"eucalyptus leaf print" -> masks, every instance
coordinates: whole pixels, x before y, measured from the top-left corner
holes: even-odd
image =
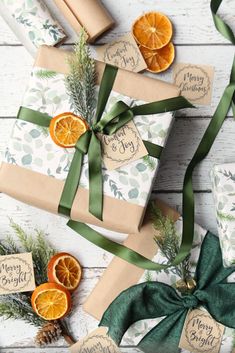
[[[66,37],[63,29],[58,23],[51,15],[48,9],[44,3],[40,0],[19,0],[15,1],[9,0],[1,0],[3,4],[11,15],[18,25],[16,30],[20,31],[23,36],[28,38],[33,45],[37,48],[41,45],[45,44],[50,45],[54,45],[58,43]]]
[[[212,188],[216,211],[217,223],[218,230],[223,257],[223,261],[225,266],[230,266],[234,264],[235,258],[235,191],[235,164],[231,163],[227,163],[229,164],[218,165],[213,168],[211,172]]]
[[[35,124],[28,122],[16,120],[8,146],[5,155],[5,162],[15,164],[63,181],[66,179],[74,153],[74,148],[66,149],[62,148],[56,145],[51,138],[48,128],[39,126]],[[144,207],[146,207],[156,173],[159,167],[159,160],[148,156],[146,156],[114,170],[107,170],[104,164],[102,167],[103,179],[103,190],[104,194],[110,197]],[[73,112],[70,98],[67,94],[65,84],[65,75],[51,70],[47,70],[41,67],[34,67],[23,100],[23,106],[45,113],[52,117],[68,111]],[[165,113],[148,116],[135,116],[134,122],[142,139],[146,139],[146,136],[151,135],[149,141],[164,147],[166,143],[166,137],[159,137],[163,129],[168,135],[173,119],[172,113]],[[121,100],[130,106],[145,103],[113,91],[112,90],[104,112],[108,112],[115,103]],[[85,155],[80,182],[80,186],[87,189],[89,188],[89,172],[87,155]],[[96,100],[100,89],[96,86]]]

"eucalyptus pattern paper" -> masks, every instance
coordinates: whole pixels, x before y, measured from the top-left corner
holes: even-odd
[[[148,320],[142,320],[138,322],[131,326],[124,336],[122,341],[122,345],[126,346],[127,345],[136,346],[143,337],[158,323],[163,319],[150,319]],[[145,271],[140,280],[139,283],[142,283],[148,281],[157,281],[162,282],[175,287],[177,281],[181,279],[179,276],[177,271],[173,267],[168,269],[157,272],[155,271]],[[195,224],[194,240],[193,247],[190,257],[190,271],[193,278],[193,276],[196,268],[196,264],[199,258],[200,248],[207,231],[200,226]],[[226,327],[223,337],[221,347],[219,353],[233,353],[234,344],[235,330]],[[159,250],[155,256],[154,255],[153,261],[164,264],[167,264],[168,261],[162,253]],[[181,218],[175,222],[175,226],[176,234],[179,240],[182,233],[182,218]],[[233,282],[235,279],[235,274],[233,274],[229,277],[229,281]],[[181,353],[190,353],[185,350],[181,350]]]
[[[64,149],[56,145],[51,138],[48,129],[25,121],[16,120],[9,143],[5,151],[4,161],[8,163],[15,164],[32,170],[61,180],[65,180],[74,154],[74,149]],[[104,194],[109,196],[145,207],[148,201],[153,182],[159,166],[159,160],[147,156],[133,162],[113,171],[108,171],[103,165]],[[56,72],[43,69],[39,67],[35,67],[32,72],[30,80],[23,100],[22,105],[29,108],[43,112],[47,112],[52,117],[67,111],[73,111],[72,103],[66,92],[64,80],[64,75]],[[141,138],[164,147],[173,121],[173,113],[164,113],[160,114],[147,116],[138,116],[134,118],[134,122],[140,134]],[[112,91],[107,104],[106,111],[110,109],[116,101],[121,100],[129,105],[145,103]],[[87,189],[89,188],[87,159],[85,155],[80,184],[81,186]],[[96,90],[96,96],[98,93],[98,86]]]
[[[228,266],[235,265],[235,163],[225,163],[227,164],[218,165],[214,166],[211,172],[212,188],[215,205],[216,213],[217,224],[221,247],[223,256],[223,260],[224,266]]]
[[[39,46],[44,44],[49,45],[54,45],[62,41],[66,36],[63,29],[55,19],[51,15],[43,0],[0,0],[1,9],[1,13],[17,36],[19,37],[31,52],[36,52],[36,50]]]

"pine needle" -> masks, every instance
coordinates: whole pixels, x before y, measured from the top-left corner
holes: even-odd
[[[68,62],[70,70],[70,72],[65,80],[67,91],[71,99],[72,108],[76,114],[80,115],[90,123],[91,125],[96,105],[95,90],[96,78],[95,61],[91,57],[90,50],[86,42],[86,34],[84,30],[81,33],[79,41],[75,44],[74,49],[74,55],[68,58]]]
[[[168,217],[163,215],[160,209],[153,203],[151,211],[151,216],[153,223],[154,227],[158,233],[154,237],[154,239],[161,251],[168,261],[168,265],[175,259],[179,251],[180,247],[180,238],[176,231],[174,221]],[[174,267],[176,272],[181,279],[185,280],[191,277],[190,270],[190,264],[189,260],[190,256],[188,256],[182,263]]]
[[[52,70],[50,70],[40,69],[35,72],[35,76],[40,79],[44,80],[46,79],[50,79],[55,77],[59,74],[58,73]]]

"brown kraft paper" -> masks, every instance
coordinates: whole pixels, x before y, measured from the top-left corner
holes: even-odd
[[[63,188],[64,182],[37,172],[21,167],[5,163],[2,163],[0,171],[0,191],[18,200],[53,213],[58,213],[58,206]],[[125,201],[116,199],[108,196],[104,196],[103,223],[89,213],[88,204],[88,195],[89,191],[79,187],[72,209],[71,219],[95,225],[118,232],[128,233],[137,233],[142,223],[145,211],[142,206],[132,204]],[[146,101],[156,101],[173,97],[180,95],[176,86],[137,74],[119,69],[114,86],[114,90],[128,96]],[[39,50],[35,65],[47,69],[56,71],[64,74],[68,73],[67,58],[70,52],[47,46],[42,46]],[[100,82],[104,70],[105,64],[101,62],[96,62],[98,76],[96,81]]]
[[[92,42],[103,33],[112,27],[115,23],[113,19],[99,0],[54,0],[55,3],[64,16],[73,28],[77,34],[79,33],[83,26],[88,34],[88,41]]]
[[[144,270],[117,257],[115,257],[110,264],[86,301],[83,307],[85,311],[97,319],[100,320],[108,307],[121,292],[132,286],[137,284],[144,272]],[[130,234],[124,242],[124,245],[138,252],[149,259],[153,258],[157,251],[157,246],[153,239],[153,235],[157,232],[153,228],[148,209],[145,216],[142,227],[137,234]],[[166,215],[176,221],[181,216],[176,211],[168,206],[160,200],[156,200],[156,204],[161,210],[164,215]]]

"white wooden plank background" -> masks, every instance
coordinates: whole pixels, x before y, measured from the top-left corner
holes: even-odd
[[[166,0],[162,1],[150,0],[102,0],[117,22],[117,26],[99,40],[99,44],[108,42],[120,35],[128,32],[134,19],[144,12],[151,10],[161,11],[170,16],[174,24],[175,33],[174,37],[177,53],[177,62],[185,62],[201,64],[209,64],[215,66],[215,77],[213,91],[213,97],[211,106],[202,106],[194,110],[179,113],[165,150],[159,174],[153,192],[153,197],[159,197],[181,211],[182,185],[185,169],[197,146],[199,141],[209,122],[225,86],[228,82],[234,51],[234,47],[218,34],[214,27],[209,7],[210,0]],[[9,232],[9,216],[31,232],[37,225],[45,230],[51,243],[60,250],[71,252],[79,258],[84,267],[83,281],[76,297],[75,309],[71,318],[72,332],[77,339],[88,333],[91,329],[96,327],[96,321],[84,313],[81,307],[84,300],[96,283],[111,259],[111,255],[97,248],[76,235],[66,227],[66,220],[28,206],[0,194],[0,238]],[[4,149],[6,143],[28,79],[33,60],[4,22],[0,20],[0,152]],[[235,123],[230,113],[208,157],[196,170],[194,176],[194,184],[196,192],[196,221],[209,230],[216,232],[216,224],[209,175],[212,164],[235,161],[235,149],[234,145]],[[4,353],[47,353],[62,353],[69,352],[63,339],[54,347],[43,349],[34,348],[33,337],[37,330],[19,321],[8,321],[0,320],[0,351]],[[220,10],[221,15],[235,30],[235,0],[225,0]],[[76,36],[55,8],[52,0],[45,1],[65,28],[69,36],[66,45],[74,42]],[[172,82],[172,70],[156,77]],[[135,348],[122,347],[122,352],[128,353],[137,352]],[[121,241],[126,236],[108,233],[113,238]]]

